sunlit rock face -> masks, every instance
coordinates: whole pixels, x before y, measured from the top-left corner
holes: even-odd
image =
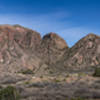
[[[30,29],[28,29],[18,25],[13,26],[7,25],[4,25],[0,26],[0,67],[1,65],[0,69],[7,71],[6,70],[13,72],[11,71],[15,71],[19,70],[24,67],[31,67],[32,69],[33,65],[32,66],[31,62],[35,60],[35,63],[37,58],[36,56],[34,58],[30,57],[33,55],[36,55],[36,53],[38,52],[36,52],[39,46],[41,41],[41,37],[39,33],[34,31]],[[6,68],[2,66],[6,66],[8,68]],[[32,58],[32,61],[30,59]],[[36,66],[35,64],[34,66]],[[13,70],[12,68],[13,66]],[[38,63],[38,60],[37,61]],[[31,66],[28,66],[29,65]]]
[[[39,33],[30,29],[23,27],[19,25],[13,25],[15,26],[7,25],[1,25],[0,28],[0,67],[0,71],[17,72],[21,70],[28,69],[30,69],[34,71],[35,72],[41,67],[42,69],[42,65],[50,66],[50,64],[54,64],[62,57],[64,53],[68,48],[68,47],[65,41],[59,36],[55,33],[50,33],[46,35],[42,38],[41,37]]]
[[[68,67],[72,69],[79,70],[83,69],[85,70],[89,68],[93,68],[95,66],[99,66],[100,64],[100,37],[96,35],[92,34],[88,34],[87,36],[83,38],[79,41],[71,48],[70,48],[69,52],[66,53],[63,58],[64,58],[64,62],[63,63],[66,68],[68,68]]]

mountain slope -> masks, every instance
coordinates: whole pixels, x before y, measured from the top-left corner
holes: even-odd
[[[8,71],[13,72],[17,71],[21,69],[29,68],[34,69],[34,66],[38,66],[36,64],[38,63],[37,56],[32,57],[30,56],[37,55],[36,52],[40,44],[41,40],[40,34],[34,31],[17,25],[13,26],[7,25],[3,25],[1,26],[0,27],[0,71]],[[35,62],[35,64],[34,65],[31,63]]]
[[[42,61],[40,65],[39,69],[36,69],[38,70],[34,73],[39,74],[46,74],[44,73],[49,74],[53,72],[54,71],[51,71],[55,69],[53,65],[58,61],[61,59],[65,52],[65,51],[69,49],[69,48],[64,39],[63,39],[55,33],[51,33],[53,32],[46,34],[42,39],[40,46],[39,52],[40,51],[39,53],[41,56]]]
[[[48,64],[53,63],[54,63],[58,60],[59,60],[62,55],[63,55],[65,50],[69,48],[68,47],[65,41],[55,33],[50,33],[46,35],[45,35],[42,40],[41,45],[41,49],[40,49],[42,52],[42,57],[45,58],[46,58],[46,63],[50,63]]]
[[[100,37],[96,35],[92,34],[88,34],[87,36],[83,38],[79,41],[71,48],[70,49],[67,53],[65,53],[61,60],[62,65],[66,68],[73,70],[80,70],[78,71],[83,70],[81,71],[85,70],[85,71],[89,69],[91,70],[93,68],[100,65]]]

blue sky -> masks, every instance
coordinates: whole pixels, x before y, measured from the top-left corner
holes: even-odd
[[[100,28],[99,30],[100,24],[100,0],[0,0],[0,24],[19,24],[37,31],[41,33],[42,36],[47,33],[50,32],[55,32],[59,35],[64,38],[70,47],[72,46],[80,39],[84,36],[85,36],[89,33],[94,33],[98,35],[100,35]]]

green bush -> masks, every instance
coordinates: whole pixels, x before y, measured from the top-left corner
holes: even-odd
[[[70,99],[67,98],[66,100],[86,100],[86,99],[79,97],[78,98],[74,98]]]
[[[85,100],[85,99],[78,97],[79,98],[74,98],[70,100]]]
[[[57,83],[62,81],[58,79],[55,79],[55,83],[56,81]]]
[[[96,68],[94,73],[93,76],[98,77],[100,77],[100,68]]]
[[[20,97],[16,89],[17,88],[11,87],[13,86],[9,86],[0,90],[0,100],[20,100]]]
[[[29,83],[31,82],[27,81],[23,83],[26,85],[31,84]]]
[[[28,69],[27,70],[23,70],[18,73],[27,74],[34,74],[32,70]]]

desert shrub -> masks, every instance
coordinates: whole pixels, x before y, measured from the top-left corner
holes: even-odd
[[[20,100],[20,97],[16,89],[17,88],[11,87],[13,86],[9,86],[5,88],[2,88],[0,91],[0,100]]]
[[[55,83],[56,81],[57,83],[62,81],[58,79],[55,79]]]
[[[93,76],[98,77],[100,77],[100,68],[96,68],[94,73]]]
[[[40,77],[41,78],[43,78],[42,74]]]
[[[80,97],[71,99],[72,100],[86,100]]]
[[[32,70],[28,69],[27,70],[23,70],[18,73],[27,74],[34,74]]]
[[[53,71],[51,70],[48,71],[50,72],[48,73],[53,74]]]
[[[25,81],[27,82],[25,82],[23,83],[27,85],[31,83],[29,81]]]
[[[78,76],[80,77],[84,77],[88,74],[84,73],[78,73]]]

